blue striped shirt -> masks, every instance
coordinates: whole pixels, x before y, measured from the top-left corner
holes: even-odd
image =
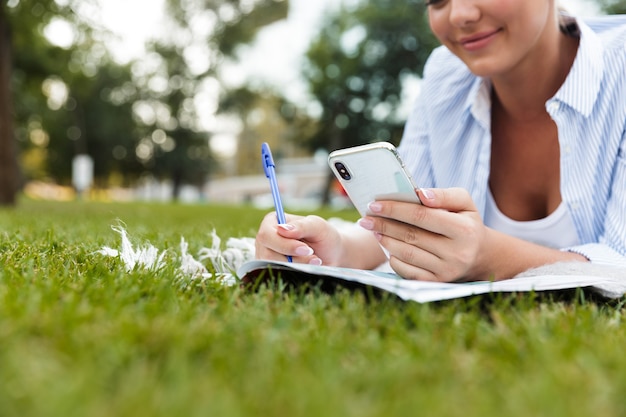
[[[580,245],[564,249],[582,254],[594,263],[626,267],[626,16],[607,16],[578,22],[581,34],[578,52],[568,77],[555,95],[545,103],[547,111],[557,125],[560,147],[561,197],[574,222]],[[491,109],[489,81],[472,74],[463,62],[442,46],[434,51],[426,64],[420,96],[407,121],[399,151],[418,187],[462,187],[469,191],[480,213],[484,213],[487,196],[491,153]]]

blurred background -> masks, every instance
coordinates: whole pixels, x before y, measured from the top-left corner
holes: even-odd
[[[419,92],[420,77],[426,57],[437,44],[428,27],[425,0],[0,0],[0,205],[14,206],[22,195],[32,199],[128,201],[133,200],[246,203],[271,208],[272,201],[260,161],[260,144],[265,141],[272,146],[285,207],[310,209],[323,205],[341,206],[348,204],[333,180],[326,163],[327,154],[334,149],[380,140],[398,143],[411,103]],[[561,0],[561,5],[575,15],[590,16],[608,13],[626,13],[626,0]]]

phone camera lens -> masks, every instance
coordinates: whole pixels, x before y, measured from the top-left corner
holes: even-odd
[[[349,180],[351,179],[351,175],[343,163],[339,162],[335,162],[335,167],[337,171],[344,180]]]

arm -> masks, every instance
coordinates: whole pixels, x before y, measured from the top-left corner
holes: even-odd
[[[589,259],[592,263],[611,266],[616,266],[626,268],[626,126],[623,133],[611,186],[610,197],[606,206],[606,212],[604,218],[604,223],[602,229],[602,233],[598,238],[598,242],[585,244],[565,249],[568,251],[578,253]]]

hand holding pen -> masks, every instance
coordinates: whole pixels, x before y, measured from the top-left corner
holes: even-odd
[[[261,148],[263,168],[266,176],[269,180],[278,223],[279,224],[285,224],[286,222],[285,214],[283,208],[278,186],[275,170],[275,166],[270,149],[268,144],[264,142]],[[287,256],[287,261],[292,262],[292,256]]]

